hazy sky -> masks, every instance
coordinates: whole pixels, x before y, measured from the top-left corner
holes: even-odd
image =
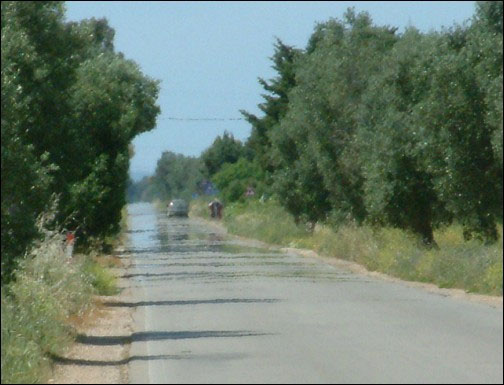
[[[270,61],[276,36],[286,44],[301,48],[305,47],[316,23],[326,21],[331,17],[341,19],[346,9],[352,6],[358,11],[368,11],[375,24],[399,27],[399,33],[409,24],[425,32],[462,23],[474,15],[475,2],[428,1],[352,2],[300,2],[228,2],[176,2],[68,1],[66,5],[67,20],[75,21],[91,17],[108,19],[110,26],[115,29],[115,48],[140,65],[144,74],[161,81],[161,90],[158,102],[161,108],[156,129],[134,138],[135,154],[131,162],[130,173],[135,180],[153,173],[157,162],[163,151],[171,151],[196,157],[226,130],[242,141],[250,135],[250,125],[244,120],[202,121],[177,121],[168,118],[215,118],[230,119],[241,118],[240,109],[260,115],[257,104],[263,102],[260,94],[264,91],[257,81],[258,77],[269,79],[275,76]]]

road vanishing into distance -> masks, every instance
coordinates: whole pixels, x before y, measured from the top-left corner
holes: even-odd
[[[422,289],[353,273],[315,259],[282,252],[273,248],[260,248],[257,244],[232,237],[198,219],[170,218],[149,204],[128,205],[130,220],[130,244],[122,254],[133,262],[123,277],[127,279],[131,299],[114,305],[134,307],[134,330],[131,337],[129,376],[132,383],[503,383],[503,309],[428,292]]]

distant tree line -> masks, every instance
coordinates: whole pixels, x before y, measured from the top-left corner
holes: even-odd
[[[257,168],[250,168],[247,162],[251,154],[248,148],[241,142],[235,139],[232,134],[225,132],[222,136],[218,136],[211,145],[198,157],[187,156],[169,151],[164,152],[158,161],[154,175],[145,177],[136,182],[129,180],[127,192],[127,199],[130,203],[141,201],[151,202],[156,200],[165,201],[179,198],[189,200],[196,196],[207,195],[206,187],[210,183],[219,189],[228,203],[239,199],[246,188],[248,182],[255,184],[259,176],[250,172],[262,172]],[[236,164],[244,166],[241,172],[231,168],[231,174],[222,171]],[[240,175],[235,175],[236,171]]]
[[[113,44],[114,32],[105,19],[90,19],[78,23],[65,21],[63,2],[31,2],[7,1],[1,5],[1,215],[1,270],[2,284],[11,279],[18,261],[39,235],[35,220],[57,199],[57,207],[52,225],[77,232],[77,236],[85,243],[92,239],[101,239],[117,233],[127,185],[131,141],[137,135],[153,128],[160,110],[156,103],[159,90],[158,82],[144,75],[136,64],[115,50]]]
[[[162,153],[162,155],[157,164],[155,175],[146,177],[137,182],[130,181],[128,189],[128,202],[144,201],[151,202],[155,200],[166,201],[173,199],[181,199],[190,200],[194,193],[198,192],[199,186],[203,180],[201,162],[200,158],[187,156],[168,151]]]

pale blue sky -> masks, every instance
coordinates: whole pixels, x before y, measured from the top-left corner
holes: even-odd
[[[111,2],[71,1],[66,3],[68,21],[105,17],[116,31],[115,48],[140,65],[143,73],[162,82],[158,103],[161,109],[156,128],[135,138],[134,143],[136,153],[131,162],[130,174],[136,180],[155,171],[156,163],[163,151],[171,151],[196,157],[226,130],[234,134],[235,138],[245,141],[250,133],[250,125],[245,121],[172,121],[167,118],[240,118],[240,108],[259,115],[257,104],[262,102],[261,94],[263,90],[257,81],[258,77],[269,79],[275,75],[269,58],[273,53],[274,37],[278,37],[286,44],[304,48],[317,22],[323,22],[332,17],[341,18],[348,7],[354,6],[357,11],[368,11],[375,24],[399,27],[401,33],[407,25],[412,25],[425,32],[462,23],[473,16],[476,2],[427,1],[391,2],[319,2],[313,1],[269,2],[179,2],[117,1]]]

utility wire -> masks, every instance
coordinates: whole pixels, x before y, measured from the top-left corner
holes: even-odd
[[[185,118],[169,117],[165,117],[160,119],[161,120],[183,121],[233,121],[244,120],[244,118]]]

